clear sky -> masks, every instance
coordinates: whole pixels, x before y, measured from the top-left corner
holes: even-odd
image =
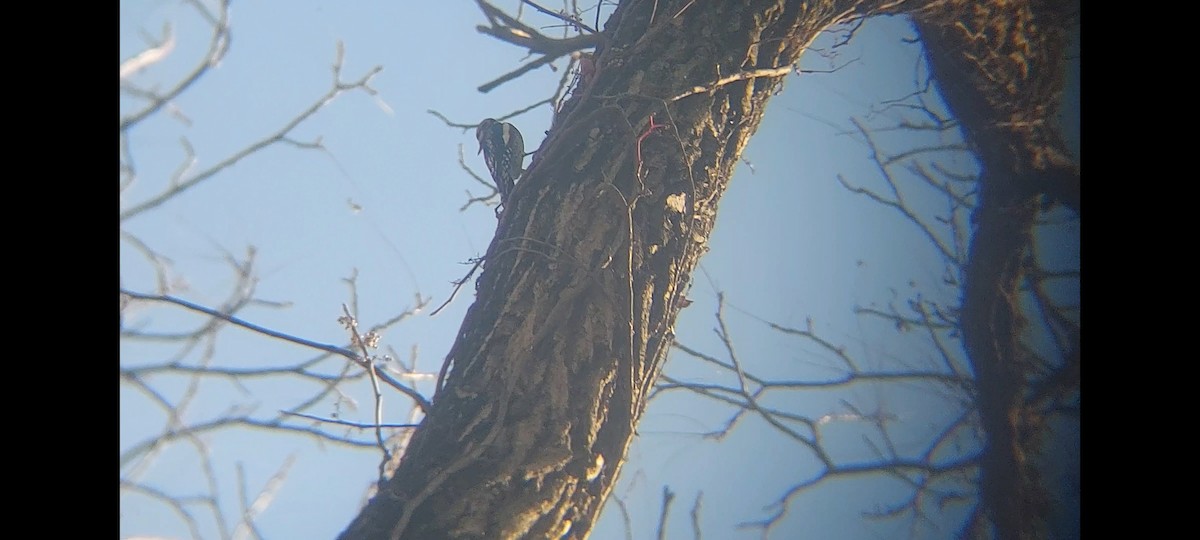
[[[164,205],[122,223],[122,229],[171,259],[173,294],[206,306],[221,306],[235,280],[224,258],[256,248],[257,298],[287,306],[250,306],[239,315],[256,324],[323,343],[343,344],[347,334],[335,321],[351,298],[344,279],[357,272],[359,320],[374,325],[412,305],[415,293],[433,299],[427,311],[386,331],[382,342],[407,360],[415,346],[419,370],[436,372],[472,299],[470,284],[439,316],[429,316],[492,238],[496,221],[491,208],[475,205],[460,212],[469,195],[486,193],[458,164],[460,150],[474,171],[487,176],[472,132],[447,127],[430,109],[462,124],[507,114],[551,95],[567,63],[562,60],[483,95],[476,88],[526,61],[525,52],[475,32],[485,21],[473,2],[344,2],[263,0],[233,3],[231,48],[221,62],[161,114],[133,128],[129,137],[138,180],[121,194],[122,211],[156,195],[187,159],[184,139],[196,157],[189,174],[203,170],[276,131],[329,90],[337,41],[344,42],[343,80],[356,80],[378,65],[384,68],[371,82],[378,95],[343,93],[288,135],[297,142],[321,141],[327,153],[281,144],[270,146]],[[792,76],[770,106],[722,202],[716,230],[676,329],[679,342],[727,359],[714,333],[718,288],[725,293],[728,328],[747,370],[780,378],[814,380],[830,376],[831,355],[765,328],[760,319],[801,329],[807,324],[875,368],[925,362],[921,340],[854,314],[854,306],[903,304],[913,292],[948,301],[954,292],[941,284],[944,266],[923,236],[897,214],[843,188],[836,179],[880,189],[885,185],[850,117],[883,127],[899,117],[879,103],[908,95],[923,76],[919,46],[901,41],[916,36],[904,18],[874,19],[831,59],[810,53],[801,64],[804,69],[838,71]],[[707,538],[752,538],[760,534],[736,524],[765,518],[787,487],[817,473],[812,454],[751,417],[721,442],[701,437],[725,423],[733,409],[680,392],[651,403],[614,496],[626,502],[630,531],[611,501],[592,538],[653,538],[664,484],[677,493],[667,537],[691,538],[690,509],[698,491],[705,493],[701,517]],[[266,538],[331,538],[353,518],[375,473],[377,454],[245,429],[205,435],[227,516],[237,516],[238,466],[250,491],[256,492],[291,458],[286,482],[256,523]],[[821,486],[794,500],[772,538],[878,538],[905,532],[909,522],[867,521],[860,514],[903,499],[895,480],[856,478]],[[146,48],[145,36],[160,37],[167,20],[177,43],[169,58],[129,79],[141,88],[166,88],[200,61],[211,33],[190,7],[173,1],[121,1],[121,61]],[[842,399],[870,410],[880,402],[897,419],[896,442],[903,452],[915,452],[946,417],[944,404],[915,389],[860,386],[847,390],[781,394],[770,404],[812,416],[847,414]],[[217,381],[204,384],[184,423],[200,423],[236,408],[265,417],[294,405],[311,387]],[[234,328],[184,356],[191,363],[205,346],[216,349],[214,364],[228,368],[288,364],[317,354]],[[194,447],[183,444],[163,452],[138,478],[166,492],[189,496],[206,490]],[[188,530],[170,509],[139,494],[121,494],[121,536],[189,537]],[[161,428],[165,418],[141,392],[121,384],[121,453]],[[197,326],[203,318],[171,308],[136,303],[126,315],[125,326],[162,333]],[[120,243],[122,286],[154,293],[155,274],[130,241]],[[854,422],[834,419],[828,443],[848,460],[869,459],[872,451]],[[732,384],[729,375],[673,352],[665,372],[680,379]],[[171,360],[179,347],[121,342],[123,367]],[[371,399],[364,386],[360,392],[312,413],[370,422]],[[537,148],[552,112],[544,106],[509,120],[522,130],[528,149]],[[960,516],[952,509],[920,534],[933,538],[949,537]],[[918,188],[907,195],[930,214],[944,207],[944,200]],[[386,394],[388,421],[408,421],[404,396]],[[186,380],[156,379],[170,402],[185,394]],[[553,35],[555,21],[526,9],[522,20]],[[916,143],[917,135],[879,135],[894,150]],[[975,166],[963,153],[948,153],[944,162],[964,172]],[[217,538],[209,515],[199,512],[202,536]],[[121,115],[137,109],[139,101],[122,96]],[[829,34],[813,47],[826,49],[835,37]],[[512,14],[517,1],[497,2]]]

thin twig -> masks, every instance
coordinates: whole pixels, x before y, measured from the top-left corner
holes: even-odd
[[[345,357],[360,365],[364,364],[365,360],[361,359],[352,351],[345,348],[304,339],[265,328],[224,313],[173,296],[138,293],[121,287],[121,294],[127,295],[132,299],[168,303],[176,305],[220,319],[249,330],[281,340]],[[414,400],[421,409],[427,411],[431,405],[427,399],[414,390],[390,377],[387,373],[379,372],[378,376],[386,383]]]

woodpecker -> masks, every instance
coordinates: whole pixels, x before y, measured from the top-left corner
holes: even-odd
[[[477,126],[476,135],[480,145],[479,152],[483,154],[487,166],[501,197],[501,205],[505,204],[522,172],[524,153],[523,137],[516,127],[509,123],[503,123],[491,118],[486,118]]]

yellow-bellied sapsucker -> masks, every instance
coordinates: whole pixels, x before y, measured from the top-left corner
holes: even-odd
[[[516,127],[509,123],[503,123],[491,118],[485,118],[477,127],[476,134],[480,147],[479,151],[483,154],[487,166],[501,197],[501,204],[505,204],[522,172],[524,153],[523,137]]]

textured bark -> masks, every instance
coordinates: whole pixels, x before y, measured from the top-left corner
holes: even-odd
[[[597,53],[597,72],[558,115],[501,218],[478,281],[476,295],[448,357],[454,365],[396,472],[343,534],[346,539],[413,538],[586,538],[618,475],[650,390],[672,341],[673,326],[694,269],[707,244],[720,200],[742,151],[791,66],[822,28],[854,17],[909,8],[904,2],[857,2],[625,0],[605,26],[606,44]]]
[[[1080,171],[1067,154],[1056,119],[1064,81],[1068,17],[1078,15],[1078,3],[1021,0],[978,3],[972,1],[950,2],[948,8],[928,11],[917,19],[933,72],[943,96],[971,142],[982,165],[979,200],[964,287],[961,321],[965,346],[975,370],[978,407],[988,442],[982,460],[981,496],[998,539],[1026,539],[1046,537],[1047,496],[1031,457],[1038,451],[1045,431],[1040,414],[1030,404],[1032,379],[1039,370],[1020,341],[1025,322],[1018,299],[1026,270],[1024,262],[1032,247],[1033,227],[1043,203],[1053,201],[1080,212]],[[1078,349],[1065,365],[1078,369]]]
[[[345,532],[342,538],[583,538],[588,534],[620,470],[650,389],[673,338],[673,325],[697,260],[704,253],[722,195],[745,144],[762,119],[766,102],[778,90],[787,71],[821,29],[870,7],[850,2],[705,2],[642,0],[622,2],[604,29],[609,42],[597,56],[598,71],[592,83],[558,117],[503,215],[477,285],[477,294],[450,354],[454,366],[396,473]],[[650,130],[651,117],[665,128]]]

